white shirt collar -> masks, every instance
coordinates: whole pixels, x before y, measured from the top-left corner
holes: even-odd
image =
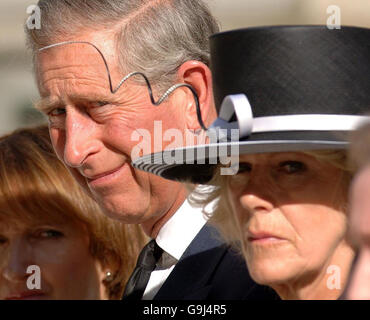
[[[191,206],[187,199],[184,202],[174,215],[162,226],[156,238],[157,244],[166,252],[178,260],[179,260],[184,252],[207,221],[207,219],[202,212],[202,208],[195,208]]]

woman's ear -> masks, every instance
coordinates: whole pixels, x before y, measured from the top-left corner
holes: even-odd
[[[179,68],[177,73],[179,82],[185,83],[191,85],[197,93],[203,122],[208,127],[216,118],[216,112],[214,104],[212,86],[212,78],[210,69],[203,63],[199,61],[195,61],[191,60],[184,63]],[[185,117],[187,129],[197,130],[201,128],[198,119],[196,105],[192,92],[188,89],[184,88],[184,92],[186,92],[187,101],[185,109]]]
[[[103,259],[106,260],[102,263],[100,263],[101,269],[103,276],[103,281],[107,282],[111,282],[115,277],[120,266],[120,263],[116,257],[109,253],[106,253],[106,257]]]

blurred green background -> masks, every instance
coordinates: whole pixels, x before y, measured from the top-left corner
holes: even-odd
[[[24,44],[23,24],[28,15],[26,10],[29,5],[36,4],[38,1],[20,0],[0,0],[0,131],[0,135],[19,127],[41,122],[46,120],[32,107],[33,102],[37,101],[38,97],[37,89],[33,78],[31,61]],[[370,27],[370,0],[233,0],[206,0],[212,11],[219,21],[223,30],[253,26],[292,24],[326,24],[329,15],[325,11],[329,5],[338,5],[341,10],[341,24],[366,27]]]

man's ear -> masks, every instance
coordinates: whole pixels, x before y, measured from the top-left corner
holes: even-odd
[[[178,70],[178,81],[184,83],[191,85],[195,90],[198,96],[203,122],[207,128],[215,119],[217,115],[214,104],[212,86],[212,77],[210,69],[203,62],[190,60],[182,64]],[[183,88],[186,93],[187,99],[185,110],[186,125],[188,129],[196,130],[201,128],[198,121],[195,101],[192,93],[189,89]]]

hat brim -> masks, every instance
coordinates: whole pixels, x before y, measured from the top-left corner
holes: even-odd
[[[136,159],[132,163],[133,167],[152,173],[167,179],[183,182],[187,182],[201,184],[207,183],[212,177],[215,169],[220,162],[227,164],[227,157],[233,157],[245,154],[254,154],[276,152],[296,152],[312,150],[335,149],[346,149],[349,142],[345,139],[333,139],[333,132],[328,132],[327,139],[323,139],[324,133],[321,131],[321,139],[309,139],[307,136],[317,136],[317,132],[308,133],[296,132],[294,134],[298,139],[275,140],[279,134],[274,134],[273,139],[267,140],[258,140],[262,137],[256,137],[243,141],[226,142],[206,144],[166,150],[161,152],[146,155]],[[307,138],[303,139],[302,134]],[[344,135],[342,131],[340,135]]]

